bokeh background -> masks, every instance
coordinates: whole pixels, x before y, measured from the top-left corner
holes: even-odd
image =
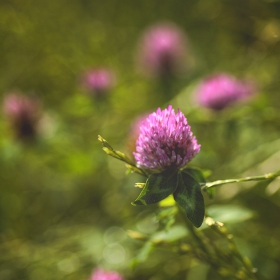
[[[17,139],[8,118],[2,113],[0,120],[0,280],[88,279],[95,266],[119,271],[128,279],[158,280],[163,279],[219,279],[208,266],[185,256],[163,249],[156,249],[148,256],[138,256],[139,265],[132,268],[131,264],[143,244],[128,237],[126,231],[131,229],[150,235],[160,229],[156,216],[158,206],[134,207],[130,204],[140,192],[133,184],[144,180],[137,175],[126,175],[124,164],[105,155],[96,136],[101,134],[114,148],[131,153],[130,133],[133,123],[138,117],[171,104],[184,112],[201,146],[201,152],[190,164],[211,171],[210,180],[258,175],[279,170],[280,88],[280,2],[276,0],[205,0],[143,1],[37,0],[0,0],[0,91],[2,104],[7,93],[18,91],[27,96],[36,96],[42,104],[43,115],[40,132],[32,142]],[[213,200],[207,199],[207,207],[215,212],[234,235],[240,250],[251,259],[259,274],[260,279],[280,279],[280,273],[280,190],[280,184],[278,179],[274,182],[234,184],[219,187]],[[154,77],[146,77],[137,66],[137,53],[139,49],[139,39],[147,27],[162,21],[173,22],[186,33],[188,48],[187,71],[173,79],[167,86]],[[235,105],[218,112],[199,107],[194,101],[193,95],[198,82],[206,76],[216,72],[226,72],[238,77],[252,80],[256,83],[258,91],[255,97],[245,103]],[[115,85],[103,99],[92,98],[80,82],[83,71],[96,67],[107,67],[115,73]]]

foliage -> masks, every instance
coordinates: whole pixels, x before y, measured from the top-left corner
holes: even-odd
[[[8,93],[18,91],[27,96],[36,96],[40,102],[42,114],[36,139],[25,141],[18,140],[7,117],[2,113],[0,120],[0,179],[0,280],[88,279],[96,267],[118,271],[127,279],[173,280],[191,279],[255,279],[275,280],[280,278],[279,213],[279,181],[273,177],[249,182],[248,178],[279,171],[279,109],[280,5],[279,0],[195,1],[105,1],[3,0],[0,4],[0,65],[0,90],[2,102]],[[179,109],[186,115],[202,150],[181,173],[178,180],[182,183],[193,180],[203,183],[200,201],[204,200],[206,218],[199,229],[193,230],[185,216],[193,217],[187,208],[181,217],[171,195],[177,190],[168,190],[161,198],[167,197],[158,204],[134,207],[130,204],[139,194],[139,189],[132,186],[144,187],[148,173],[136,166],[129,145],[129,129],[140,115],[152,112],[159,107],[164,108],[169,104]],[[186,33],[188,53],[186,72],[168,79],[146,78],[135,67],[138,40],[149,26],[162,21],[172,21]],[[257,82],[258,94],[243,104],[235,104],[217,112],[198,106],[194,101],[194,91],[203,77],[222,71]],[[81,83],[81,77],[86,70],[102,67],[110,69],[116,74],[115,85],[103,99],[92,99]],[[98,134],[102,135],[118,150],[126,151],[127,174],[123,163],[104,155],[96,138]],[[243,182],[220,185],[218,180],[243,177]],[[148,180],[162,181],[162,175],[154,175]],[[143,188],[137,204],[146,200]],[[178,202],[193,196],[183,195],[183,199],[176,193]],[[124,154],[119,152],[114,156],[123,158]],[[173,175],[166,180],[177,181]]]

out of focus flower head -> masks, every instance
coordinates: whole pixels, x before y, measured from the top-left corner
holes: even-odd
[[[85,72],[82,77],[82,83],[90,95],[97,98],[103,97],[108,94],[109,91],[114,87],[116,79],[115,75],[111,70],[104,68],[98,68],[96,69],[92,69]]]
[[[195,92],[195,96],[197,103],[201,106],[210,108],[214,110],[221,110],[229,106],[238,101],[243,101],[248,99],[255,93],[256,89],[254,84],[250,81],[240,80],[228,74],[220,73],[208,77],[202,81]]]
[[[124,279],[118,272],[112,271],[107,271],[100,269],[96,269],[91,276],[89,280],[124,280]]]
[[[155,112],[149,115],[141,124],[139,137],[136,143],[136,151],[134,154],[135,159],[138,167],[158,171],[163,171],[168,169],[175,170],[184,167],[200,150],[200,146],[197,142],[196,138],[193,134],[186,118],[180,110],[176,113],[170,104],[167,109],[161,110],[160,108]]]
[[[41,117],[41,105],[37,98],[31,98],[24,95],[19,92],[13,92],[6,95],[4,99],[3,106],[3,111],[6,116],[11,124],[12,127],[17,137],[21,139],[30,139],[37,135],[38,123]]]
[[[163,22],[150,27],[145,31],[139,43],[139,55],[138,59],[140,67],[145,73],[151,76],[156,76],[160,77],[170,75],[175,75],[183,69],[185,68],[185,63],[187,52],[186,41],[186,37],[183,31],[179,27],[172,23]]]

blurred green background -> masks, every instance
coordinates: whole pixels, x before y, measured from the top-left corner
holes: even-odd
[[[140,191],[132,186],[142,179],[135,175],[126,176],[124,164],[104,155],[96,136],[100,134],[116,149],[126,151],[131,124],[138,116],[170,104],[184,112],[201,146],[201,152],[190,164],[212,171],[209,180],[232,178],[250,175],[258,175],[279,170],[280,88],[280,0],[205,0],[143,1],[37,0],[0,0],[0,92],[2,99],[10,91],[19,90],[26,94],[36,94],[44,104],[44,134],[35,142],[26,144],[14,139],[9,124],[3,115],[0,120],[0,280],[88,279],[95,266],[121,271],[127,279],[159,280],[164,279],[218,279],[209,268],[190,258],[162,249],[154,250],[148,259],[132,270],[130,264],[142,244],[127,237],[126,230],[131,229],[152,235],[160,226],[155,218],[158,206],[134,207],[130,204]],[[224,206],[219,212],[221,222],[225,223],[233,234],[241,251],[250,258],[259,271],[260,279],[280,279],[280,190],[280,184],[277,180],[271,183],[228,185],[219,188],[213,200],[206,199],[210,209],[218,204]],[[164,94],[158,80],[145,78],[137,70],[135,59],[140,37],[145,29],[160,21],[172,21],[183,29],[188,39],[190,66],[186,74],[174,79],[168,95]],[[258,95],[246,104],[234,106],[217,113],[198,107],[193,103],[193,92],[200,79],[216,71],[225,71],[237,76],[254,80],[258,86]],[[85,95],[79,81],[81,73],[86,69],[100,66],[109,68],[116,72],[117,84],[108,97],[100,102]]]

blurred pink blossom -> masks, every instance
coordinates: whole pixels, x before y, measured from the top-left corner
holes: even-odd
[[[184,68],[184,61],[186,57],[187,52],[186,43],[186,37],[183,31],[179,27],[174,24],[170,23],[159,23],[147,29],[143,35],[140,41],[139,46],[140,47],[138,60],[141,68],[148,74],[156,76],[171,75],[175,74]]]
[[[114,271],[107,271],[100,269],[96,269],[91,276],[92,277],[88,280],[124,280],[124,278],[118,273]]]
[[[98,68],[100,69],[93,69],[89,70],[83,74],[82,79],[82,83],[87,90],[94,96],[97,97],[101,97],[105,95],[114,87],[115,83],[115,76],[113,72],[111,70],[103,68]]]
[[[221,110],[230,105],[238,101],[246,100],[254,94],[256,90],[255,85],[250,81],[244,80],[240,80],[228,74],[220,73],[221,74],[216,74],[206,78],[199,85],[195,93],[195,97],[198,104],[201,106],[210,108],[214,110]]]
[[[3,111],[9,120],[16,134],[20,138],[29,138],[35,136],[37,129],[37,125],[40,119],[41,115],[41,106],[40,102],[36,99],[25,96],[18,92],[13,92],[15,93],[10,93],[5,96],[3,103]]]

